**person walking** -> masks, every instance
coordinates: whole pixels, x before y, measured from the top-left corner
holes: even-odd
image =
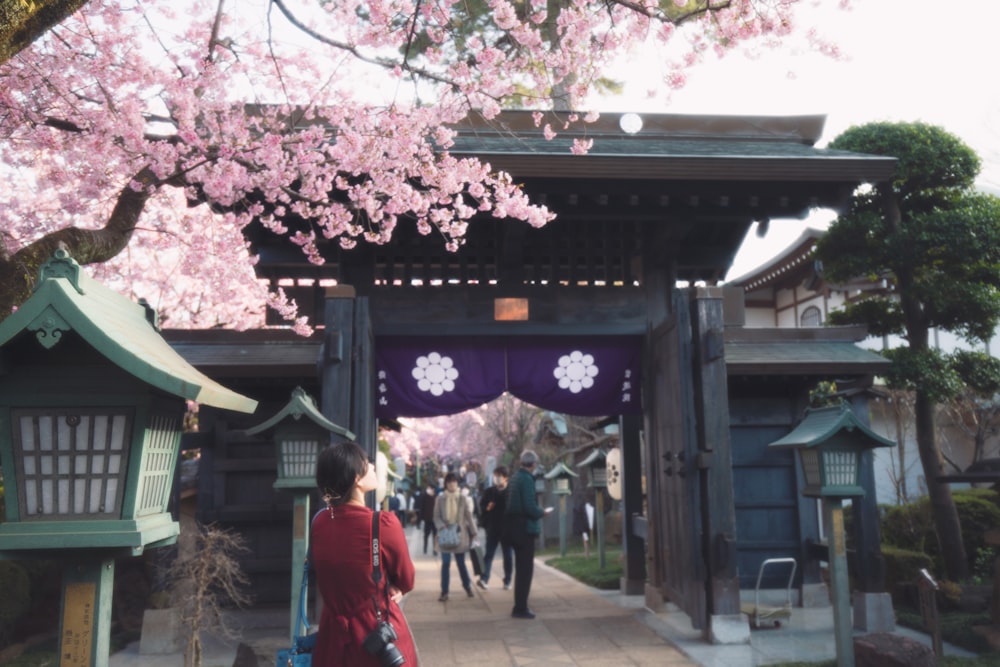
[[[466,498],[459,490],[458,476],[450,471],[445,478],[445,489],[437,498],[434,511],[434,522],[437,528],[438,549],[441,553],[441,594],[438,601],[444,602],[448,600],[450,577],[450,566],[453,554],[463,587],[469,597],[474,597],[471,580],[466,566],[465,555],[478,532]],[[453,536],[453,540],[445,540],[449,536]]]
[[[423,524],[423,553],[427,554],[428,542],[430,539],[433,555],[437,556],[436,542],[437,529],[434,520],[434,513],[436,501],[436,491],[433,485],[428,485],[422,497],[419,512],[419,516]]]
[[[527,605],[533,576],[534,564],[535,543],[541,531],[541,519],[549,510],[539,506],[536,497],[533,472],[538,461],[538,455],[533,450],[524,450],[520,457],[520,467],[508,485],[507,500],[505,509],[502,540],[514,549],[514,604],[511,615],[515,618],[532,619],[536,617]]]
[[[509,473],[506,466],[501,465],[496,467],[493,473],[493,485],[485,490],[480,500],[480,517],[486,533],[482,573],[477,582],[478,587],[488,591],[488,583],[490,579],[492,562],[499,545],[501,551],[503,567],[503,588],[508,591],[511,586],[514,555],[513,548],[509,545],[501,544],[501,536],[506,503],[506,491],[508,483]]]
[[[360,446],[352,442],[332,444],[321,452],[316,464],[316,483],[326,504],[314,517],[311,525],[310,563],[322,601],[322,609],[312,664],[325,666],[377,667],[386,663],[384,655],[372,655],[365,646],[365,639],[375,631],[378,619],[389,622],[396,634],[395,649],[409,667],[418,665],[415,643],[399,603],[403,595],[413,589],[415,572],[402,526],[393,512],[379,512],[378,520],[382,578],[378,588],[372,578],[372,534],[373,512],[366,504],[365,495],[376,488],[378,483],[374,465]]]

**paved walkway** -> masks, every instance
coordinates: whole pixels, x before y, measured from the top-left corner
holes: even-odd
[[[422,666],[433,667],[472,665],[484,667],[558,666],[601,667],[637,666],[692,667],[697,665],[639,619],[637,610],[619,606],[557,570],[537,563],[529,604],[537,616],[533,621],[511,618],[513,592],[503,590],[497,575],[489,592],[474,588],[476,596],[468,599],[461,587],[456,568],[452,565],[450,600],[446,603],[438,603],[440,572],[439,560],[414,553],[418,585],[405,602],[405,611],[417,643]]]
[[[406,598],[403,606],[417,644],[422,667],[445,667],[473,665],[480,667],[565,666],[592,667],[750,667],[794,660],[813,661],[835,657],[832,610],[795,608],[788,623],[779,629],[753,630],[750,644],[721,646],[707,644],[691,626],[689,617],[672,607],[658,614],[644,609],[642,596],[628,596],[592,589],[537,560],[529,606],[538,614],[535,620],[511,619],[512,593],[495,584],[488,592],[475,588],[475,598],[466,598],[453,565],[449,603],[439,603],[440,562],[431,554],[424,555],[416,531],[408,529],[412,554],[417,571],[416,588]],[[252,609],[232,613],[232,625],[242,628],[242,639],[258,657],[259,667],[272,667],[277,649],[287,646],[288,608]],[[141,655],[138,642],[111,657],[108,667],[183,667],[182,654]],[[204,640],[203,667],[232,667],[238,643],[207,636]],[[901,628],[896,632],[927,642],[927,637]],[[946,647],[948,653],[965,654],[961,650]]]

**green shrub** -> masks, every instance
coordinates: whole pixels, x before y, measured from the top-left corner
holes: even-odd
[[[992,622],[988,613],[979,613],[975,614],[954,612],[940,614],[940,628],[943,641],[965,649],[972,652],[987,654],[983,657],[992,656],[993,661],[997,659],[987,639],[973,629],[978,626],[988,626]],[[911,628],[922,632],[926,631],[921,615],[917,611],[905,609],[896,609],[897,623],[902,626]],[[992,662],[987,664],[997,664]]]
[[[905,604],[909,605],[915,603],[915,585],[920,575],[920,569],[929,569],[933,566],[931,558],[923,552],[907,550],[889,545],[883,544],[882,553],[885,565],[885,582],[886,590],[891,594],[896,605]]]
[[[886,508],[881,522],[882,544],[912,551],[924,552],[932,558],[934,565],[933,572],[940,574],[943,568],[928,497],[923,497],[910,504]],[[983,540],[986,530],[1000,526],[1000,494],[991,489],[964,489],[954,491],[953,496],[962,529],[964,546],[968,557],[970,570],[975,568],[975,562],[980,550],[987,547]]]

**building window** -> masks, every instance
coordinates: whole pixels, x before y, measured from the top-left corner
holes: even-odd
[[[822,317],[820,309],[815,306],[810,306],[803,311],[800,317],[800,327],[803,328],[818,327],[822,326]]]

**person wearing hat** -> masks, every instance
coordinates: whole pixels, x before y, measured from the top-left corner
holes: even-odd
[[[502,541],[514,549],[514,604],[511,617],[525,619],[532,619],[536,616],[527,605],[533,576],[535,544],[541,531],[541,519],[547,512],[537,502],[533,472],[538,461],[538,455],[533,450],[524,450],[520,457],[520,467],[508,484]]]

